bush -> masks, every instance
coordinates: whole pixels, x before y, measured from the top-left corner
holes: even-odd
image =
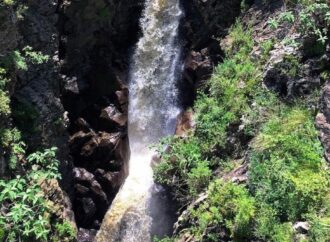
[[[59,224],[58,221],[54,227],[54,212],[51,208],[41,187],[42,183],[47,179],[59,178],[58,167],[58,162],[55,157],[56,148],[51,149],[47,149],[43,152],[39,152],[32,154],[28,157],[28,172],[22,176],[17,176],[13,179],[9,180],[0,180],[0,189],[1,193],[0,198],[0,226],[3,230],[3,236],[6,241],[21,241],[25,242],[32,241],[48,241],[53,233],[59,236],[71,237],[74,235],[73,230],[68,223]],[[62,239],[58,241],[66,241]]]
[[[164,185],[171,186],[176,198],[183,203],[196,196],[197,193],[201,191],[206,187],[207,187],[211,176],[211,172],[209,168],[209,163],[205,160],[203,158],[199,144],[194,138],[183,139],[176,137],[169,139],[165,139],[158,148],[158,152],[162,155],[162,161],[155,169],[155,174],[154,176],[156,181]],[[165,144],[168,145],[168,149],[164,151],[163,148]]]
[[[196,239],[206,241],[219,241],[223,239],[223,230],[225,230],[230,237],[236,241],[243,241],[249,239],[251,234],[251,226],[253,221],[253,217],[255,213],[255,203],[253,198],[249,196],[248,190],[242,186],[220,180],[217,180],[211,183],[207,193],[208,196],[197,209],[191,209],[193,224],[190,230]]]
[[[0,117],[4,117],[8,116],[11,112],[9,104],[10,104],[10,99],[7,92],[5,92],[1,90],[0,91]]]
[[[256,235],[262,238],[267,238],[273,241],[291,241],[292,236],[291,225],[289,227],[289,222],[301,221],[311,211],[320,211],[324,208],[326,201],[324,195],[329,193],[329,172],[323,167],[326,165],[323,158],[323,150],[318,139],[318,133],[315,128],[313,118],[309,111],[301,107],[284,107],[282,112],[272,117],[264,126],[254,142],[249,175],[249,184],[251,192],[262,206],[257,215]]]

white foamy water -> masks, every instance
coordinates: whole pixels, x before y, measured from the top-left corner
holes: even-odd
[[[180,55],[180,47],[178,43],[178,30],[182,12],[179,5],[179,0],[146,0],[141,22],[142,36],[137,44],[130,68],[129,101],[129,122],[128,129],[131,151],[131,159],[129,165],[129,175],[116,197],[103,222],[96,241],[146,242],[151,241],[151,230],[153,219],[149,213],[153,186],[154,186],[151,164],[153,153],[149,148],[150,144],[155,144],[164,136],[172,135],[175,131],[176,119],[179,112],[177,96],[178,92],[176,85]]]

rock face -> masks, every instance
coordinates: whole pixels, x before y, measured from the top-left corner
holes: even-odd
[[[185,17],[182,24],[181,31],[182,38],[184,41],[184,68],[182,80],[180,84],[181,90],[181,95],[180,99],[184,108],[191,106],[195,98],[197,88],[210,78],[214,67],[222,58],[223,54],[218,41],[214,36],[220,38],[225,36],[230,26],[235,22],[235,18],[240,14],[241,5],[241,1],[237,0],[227,0],[223,1],[213,0],[182,0],[182,4],[184,9]]]
[[[78,226],[87,229],[98,229],[105,213],[109,207],[117,192],[127,175],[127,164],[129,157],[129,152],[127,134],[127,116],[128,94],[126,86],[130,52],[138,38],[139,20],[144,1],[140,0],[136,1],[131,0],[117,1],[110,0],[82,1],[76,1],[64,0],[59,9],[60,14],[59,25],[60,37],[59,56],[61,65],[62,83],[62,100],[70,121],[69,129],[70,135],[69,146],[74,165],[74,194],[73,203]],[[91,233],[81,230],[81,237]]]
[[[325,157],[329,163],[330,161],[330,110],[330,85],[329,80],[324,86],[321,98],[320,113],[317,115],[316,120],[316,124],[318,128],[320,131],[320,139],[325,149]]]
[[[71,184],[71,167],[67,145],[68,136],[63,118],[64,110],[59,97],[60,97],[58,64],[58,44],[59,40],[57,27],[58,15],[57,13],[58,1],[54,0],[31,0],[24,3],[24,12],[16,8],[22,1],[16,1],[11,5],[1,3],[0,20],[0,55],[1,57],[14,51],[22,51],[23,47],[30,46],[33,50],[49,56],[49,61],[39,65],[27,61],[28,71],[17,70],[11,70],[11,80],[9,89],[11,98],[11,105],[12,115],[7,125],[17,127],[22,133],[24,141],[28,146],[28,152],[33,151],[41,147],[48,147],[57,146],[59,150],[58,155],[60,162],[60,170],[62,174],[61,184],[54,180],[45,182],[42,187],[48,197],[55,204],[52,204],[58,216],[66,218],[74,223],[74,218],[69,197],[63,189],[70,193]],[[3,128],[3,120],[1,120],[1,128]]]
[[[6,11],[0,11],[0,56],[5,56],[11,52],[15,49],[20,38],[17,27],[17,19],[13,18],[15,10],[11,7],[7,7]],[[6,161],[5,151],[1,145],[0,147],[0,178],[5,177],[8,173],[8,165]],[[7,126],[10,121],[8,118],[1,118],[0,123],[1,127]],[[17,73],[12,73],[11,78],[13,83],[17,82],[15,74]],[[10,95],[12,95],[15,88],[11,87]]]

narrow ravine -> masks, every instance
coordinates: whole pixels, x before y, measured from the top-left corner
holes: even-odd
[[[95,241],[114,241],[133,242],[152,241],[152,225],[167,214],[151,214],[151,202],[155,206],[152,202],[154,186],[151,164],[153,153],[150,149],[150,145],[157,143],[161,138],[173,134],[175,130],[176,119],[180,111],[177,98],[178,92],[176,83],[179,78],[181,68],[180,61],[181,50],[178,38],[178,32],[180,20],[183,14],[178,0],[146,0],[145,7],[141,20],[142,37],[137,44],[132,60],[130,69],[129,98],[129,120],[128,129],[131,152],[131,158],[129,164],[129,175],[116,197],[104,219],[100,230]],[[153,207],[152,211],[164,211],[161,207],[158,209]],[[159,206],[165,205],[159,202]]]

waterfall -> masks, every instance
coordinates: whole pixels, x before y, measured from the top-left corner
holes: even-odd
[[[176,83],[178,76],[180,64],[180,46],[178,42],[178,32],[179,24],[182,14],[178,0],[146,0],[142,17],[140,23],[143,35],[137,44],[130,66],[129,101],[129,120],[128,129],[131,151],[131,159],[129,165],[129,175],[113,202],[111,207],[105,217],[96,239],[99,242],[109,242],[113,241],[134,242],[151,241],[151,227],[162,214],[157,215],[157,219],[150,214],[150,207],[154,185],[151,164],[153,153],[148,146],[156,143],[164,136],[172,135],[175,131],[176,119],[179,112]]]

